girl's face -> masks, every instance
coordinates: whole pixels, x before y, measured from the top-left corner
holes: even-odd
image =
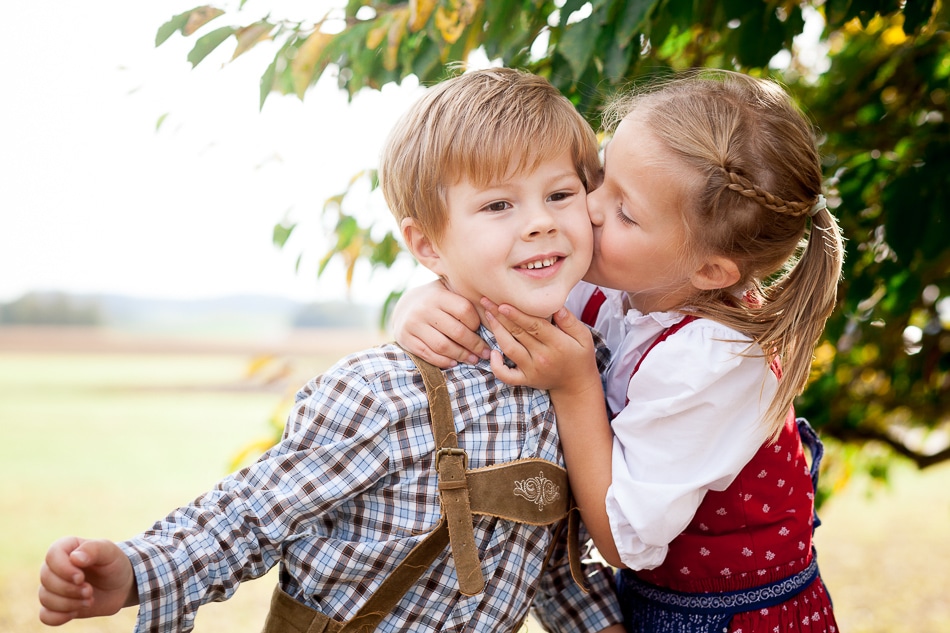
[[[640,116],[634,112],[621,122],[605,150],[604,183],[588,195],[589,214],[594,228],[594,250],[591,266],[584,279],[590,283],[627,292],[632,306],[644,313],[670,310],[686,304],[694,288],[690,282],[690,263],[687,258],[682,204],[688,199],[692,175],[651,132]]]

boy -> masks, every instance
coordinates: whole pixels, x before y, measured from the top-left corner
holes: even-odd
[[[333,631],[364,616],[368,598],[388,593],[379,586],[409,554],[415,555],[447,514],[451,547],[439,546],[433,563],[412,564],[418,572],[366,630],[398,631],[504,631],[518,628],[533,601],[542,621],[565,631],[622,630],[609,574],[595,566],[588,566],[589,595],[571,581],[567,563],[555,559],[545,570],[549,544],[557,538],[551,526],[506,520],[504,512],[481,514],[473,492],[470,509],[465,477],[511,462],[534,467],[542,461],[561,463],[553,411],[546,393],[496,382],[487,363],[446,370],[451,448],[436,437],[435,390],[444,404],[445,388],[427,391],[429,374],[398,346],[386,345],[349,356],[301,389],[281,442],[252,466],[230,476],[188,506],[176,510],[148,532],[122,543],[65,538],[52,545],[41,573],[41,621],[56,626],[74,618],[113,614],[124,606],[139,605],[138,631],[188,631],[201,604],[230,597],[240,582],[260,576],[278,562],[282,565],[280,584],[265,631],[320,630],[318,620]],[[410,251],[452,290],[473,302],[486,295],[537,316],[552,315],[588,269],[593,239],[586,207],[586,189],[597,177],[599,166],[594,133],[567,101],[544,79],[504,68],[460,75],[429,90],[395,127],[380,160],[383,191]],[[529,499],[540,510],[563,495],[542,473],[515,483],[514,498]],[[465,476],[451,481],[445,472],[455,464]]]

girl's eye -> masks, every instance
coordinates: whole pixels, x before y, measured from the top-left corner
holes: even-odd
[[[496,201],[488,204],[483,207],[483,210],[497,212],[504,211],[512,207],[508,202],[504,201]]]
[[[556,202],[562,201],[567,199],[573,195],[571,192],[565,192],[557,192],[548,197],[549,201]]]
[[[624,213],[622,205],[618,205],[616,213],[618,218],[623,224],[630,225],[635,225],[638,223],[632,219]]]

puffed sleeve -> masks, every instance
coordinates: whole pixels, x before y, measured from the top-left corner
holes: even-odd
[[[735,331],[702,318],[690,324],[651,349],[628,385],[629,404],[613,419],[612,483],[606,497],[607,511],[614,539],[623,564],[633,569],[651,569],[662,563],[672,540],[689,525],[707,490],[725,490],[768,437],[768,431],[760,420],[776,391],[777,383],[758,347],[749,348],[749,340]]]

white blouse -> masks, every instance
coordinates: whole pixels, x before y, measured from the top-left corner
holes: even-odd
[[[663,562],[670,542],[689,525],[707,490],[724,491],[767,439],[767,427],[760,421],[777,389],[777,380],[756,346],[749,350],[749,337],[707,318],[691,322],[652,349],[632,379],[631,374],[643,354],[664,330],[680,321],[684,315],[674,312],[644,314],[635,309],[624,310],[622,292],[601,288],[607,298],[599,312],[594,326],[604,337],[613,355],[605,377],[607,401],[613,417],[612,482],[606,497],[607,512],[614,540],[623,563],[631,569],[653,569]],[[582,282],[570,295],[566,306],[579,318],[595,287]]]

